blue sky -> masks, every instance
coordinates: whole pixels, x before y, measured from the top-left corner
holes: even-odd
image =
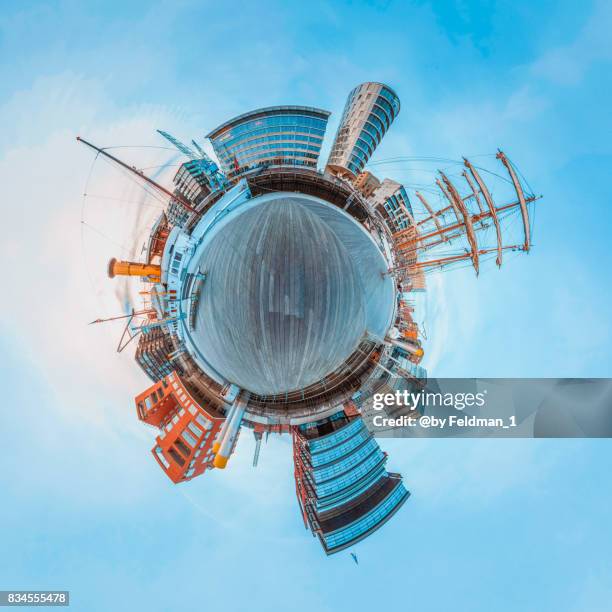
[[[166,481],[150,455],[154,432],[137,424],[131,398],[148,383],[127,354],[115,354],[116,330],[86,327],[86,321],[121,309],[113,285],[98,283],[96,266],[117,246],[81,236],[81,205],[92,157],[73,142],[78,133],[102,144],[160,144],[153,130],[159,127],[186,139],[201,136],[227,118],[256,107],[282,103],[308,104],[332,110],[328,135],[334,132],[348,90],[363,80],[385,81],[399,93],[403,110],[372,161],[399,156],[458,157],[493,153],[501,145],[545,198],[537,210],[533,252],[476,278],[467,270],[432,281],[424,317],[430,339],[425,364],[434,374],[450,376],[612,376],[609,176],[611,161],[612,11],[606,2],[392,2],[226,3],[174,1],[137,3],[24,2],[5,4],[0,14],[0,170],[4,232],[0,250],[4,264],[5,298],[0,306],[0,380],[6,393],[0,415],[3,446],[0,462],[0,588],[70,588],[75,610],[279,609],[345,610],[411,608],[422,610],[608,610],[612,595],[609,465],[611,452],[609,441],[455,440],[384,441],[391,469],[402,472],[412,497],[396,518],[357,548],[358,568],[346,554],[327,558],[301,524],[294,495],[289,439],[271,437],[254,472],[251,466],[253,439],[244,431],[230,467],[176,488]],[[129,236],[119,208],[95,209],[113,220],[116,238]],[[378,165],[375,172],[401,180],[410,178],[410,166]]]

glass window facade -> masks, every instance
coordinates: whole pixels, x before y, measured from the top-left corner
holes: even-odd
[[[319,538],[326,553],[332,554],[367,536],[383,524],[399,507],[409,495],[402,483],[400,475],[391,475],[385,470],[386,456],[368,430],[360,417],[348,416],[342,412],[321,421],[298,427],[294,431],[294,451],[296,487],[304,518]]]
[[[229,175],[237,175],[244,171],[264,165],[300,165],[316,167],[329,115],[327,111],[308,107],[290,106],[280,106],[257,110],[236,118],[222,125],[208,135],[223,170]]]
[[[311,455],[311,462],[313,467],[318,467],[329,463],[341,458],[354,449],[359,446],[370,437],[369,433],[365,427],[361,427],[356,432],[356,433],[345,442],[328,451],[318,453]]]
[[[403,185],[389,179],[385,179],[381,185],[374,193],[373,200],[379,211],[382,215],[390,229],[394,233],[406,229],[414,223],[414,219],[413,210],[407,193]]]
[[[377,482],[386,477],[387,473],[383,463],[378,468],[372,471],[367,478],[360,480],[357,484],[342,491],[338,495],[333,495],[317,501],[316,507],[318,511],[322,513],[343,506],[347,504],[361,495],[363,491],[375,486]]]
[[[168,354],[172,352],[172,345],[166,334],[159,328],[152,328],[154,329],[144,331],[140,336],[136,353],[135,358],[141,367],[152,381],[156,382],[169,374],[172,370],[173,366],[168,359]]]
[[[376,443],[377,449],[368,456],[365,461],[358,463],[353,470],[346,472],[340,477],[332,481],[317,485],[317,493],[319,497],[325,497],[337,493],[342,490],[347,488],[362,478],[368,475],[369,472],[377,467],[386,459]]]
[[[352,436],[358,431],[364,429],[365,427],[362,421],[356,420],[347,426],[341,429],[336,431],[332,434],[310,441],[309,446],[310,449],[313,453],[332,448],[342,442],[343,442]]]
[[[371,530],[378,528],[405,500],[409,494],[400,480],[392,493],[372,511],[348,526],[330,534],[324,536],[325,546],[329,549],[340,549],[354,543]]]
[[[211,181],[211,161],[203,159],[195,159],[182,164],[176,174],[173,181],[178,192],[185,198],[192,202],[197,203],[217,187],[215,180],[218,173],[214,174]]]
[[[339,476],[348,472],[355,473],[354,468],[373,455],[382,459],[382,455],[376,451],[380,451],[375,439],[371,438],[357,448],[352,451],[347,452],[331,464],[316,471],[315,480],[318,484],[337,479]]]

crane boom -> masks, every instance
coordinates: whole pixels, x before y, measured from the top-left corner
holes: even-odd
[[[188,157],[193,160],[198,158],[192,149],[180,141],[170,134],[164,131],[158,129],[157,131],[161,136],[167,140],[172,144],[182,153]]]
[[[181,203],[186,208],[190,211],[196,214],[199,214],[197,210],[182,196],[179,194],[175,194],[170,191],[152,179],[148,177],[134,167],[130,166],[126,163],[109,153],[103,149],[98,147],[87,141],[79,136],[75,139],[94,150],[98,153],[110,159],[122,167],[126,169],[147,183],[151,185],[157,190]]]

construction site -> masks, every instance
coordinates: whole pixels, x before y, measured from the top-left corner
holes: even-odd
[[[129,175],[165,203],[138,257],[110,259],[108,279],[131,278],[143,301],[112,317],[92,322],[121,321],[117,351],[131,351],[152,384],[135,395],[135,417],[154,428],[152,455],[170,481],[180,484],[213,469],[229,469],[241,432],[256,437],[254,465],[258,463],[262,441],[274,433],[292,437],[296,494],[304,525],[317,536],[326,555],[348,548],[377,530],[403,506],[410,494],[400,474],[387,471],[387,457],[361,417],[375,393],[420,388],[427,382],[426,358],[416,298],[427,289],[428,276],[468,266],[478,275],[485,266],[503,266],[511,254],[527,254],[532,247],[532,212],[538,199],[513,163],[501,149],[494,154],[495,167],[485,168],[468,157],[443,163],[429,184],[406,185],[375,174],[369,161],[400,112],[400,97],[387,85],[367,81],[350,91],[326,163],[319,162],[330,112],[308,106],[274,106],[246,112],[207,133],[214,156],[195,140],[187,144],[160,129],[159,140],[182,157],[170,186],[127,160],[81,136],[77,140],[93,153]]]

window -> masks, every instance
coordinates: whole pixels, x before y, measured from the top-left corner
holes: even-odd
[[[176,463],[180,466],[184,466],[185,462],[185,460],[176,450],[176,449],[171,447],[168,452],[169,454]]]
[[[325,497],[337,492],[353,484],[376,468],[378,464],[384,461],[384,453],[379,449],[375,449],[366,460],[348,472],[339,477],[322,484],[317,485],[317,493],[318,497]]]
[[[326,546],[329,548],[334,548],[355,539],[367,531],[380,525],[390,513],[396,509],[407,496],[408,494],[404,487],[400,483],[386,499],[370,512],[357,521],[342,529],[325,537]]]
[[[379,450],[377,442],[371,437],[366,443],[356,450],[345,455],[342,459],[331,464],[327,467],[321,468],[315,471],[313,475],[316,483],[324,482],[335,478],[341,474],[345,473],[357,466],[374,452]]]
[[[360,419],[355,419],[349,424],[327,436],[309,442],[309,449],[314,453],[329,449],[343,442],[354,435],[359,430],[364,427],[363,421]]]
[[[199,414],[196,418],[195,420],[207,431],[211,429],[213,424],[210,420],[206,419],[203,415]]]
[[[182,437],[191,447],[195,447],[197,445],[197,441],[186,429],[181,433]],[[178,440],[177,443],[178,445]]]
[[[171,466],[163,454],[162,449],[158,446],[156,446],[154,450],[156,455],[158,459],[164,467],[166,469],[167,469]]]
[[[195,423],[191,422],[192,423],[189,423],[188,427],[191,431],[197,438],[201,437],[203,432],[202,431]]]
[[[175,440],[175,445],[180,451],[183,456],[187,457],[191,454],[191,449],[187,447],[183,441],[182,442],[181,438],[177,438],[176,442]]]
[[[318,511],[326,511],[341,506],[358,497],[365,491],[371,487],[379,480],[385,476],[386,472],[384,466],[380,466],[377,470],[375,470],[364,480],[357,483],[333,496],[327,498],[323,501],[318,501],[316,505]]]
[[[349,454],[366,441],[371,436],[365,427],[356,431],[356,434],[348,439],[347,441],[340,444],[327,451],[311,454],[311,460],[312,466],[316,467],[331,463]]]

